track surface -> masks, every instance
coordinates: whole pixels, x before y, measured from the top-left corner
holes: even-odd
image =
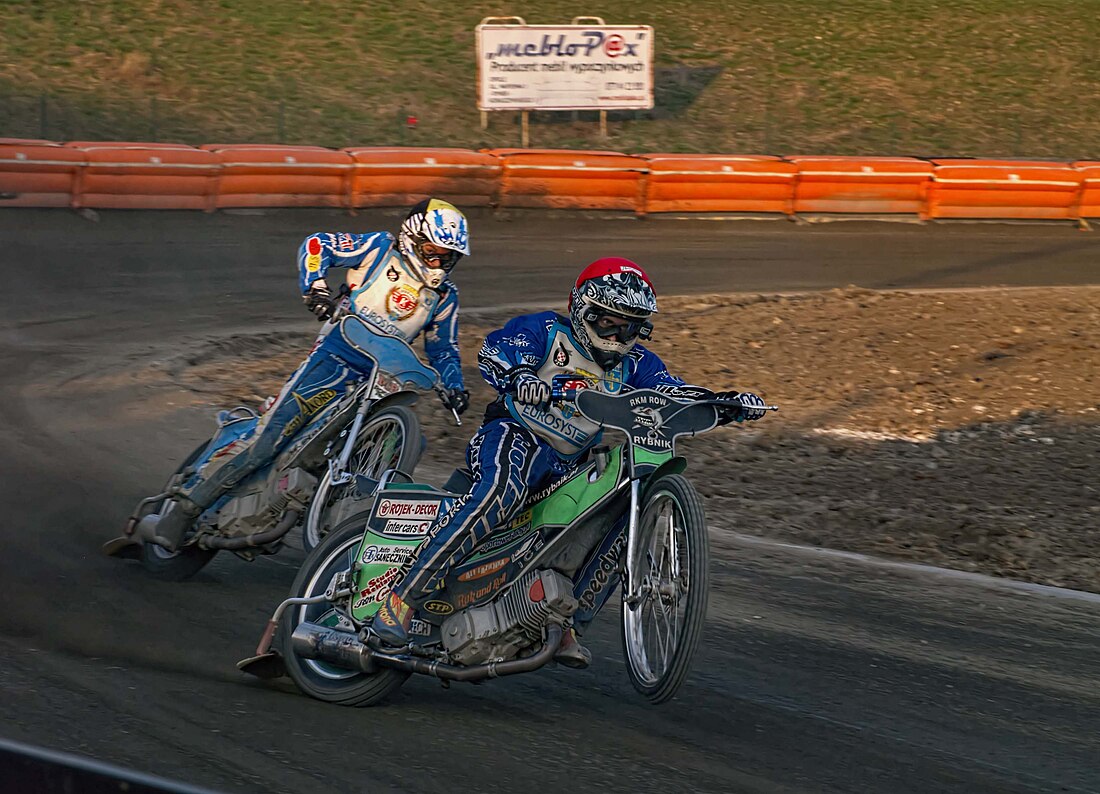
[[[757,546],[714,535],[711,603],[702,651],[681,696],[660,708],[648,707],[630,688],[620,657],[616,615],[610,609],[589,636],[597,664],[583,672],[554,669],[474,687],[412,679],[387,707],[343,710],[306,699],[288,685],[264,686],[236,673],[234,661],[251,653],[266,616],[286,591],[302,554],[293,550],[250,565],[224,553],[193,582],[165,586],[137,568],[97,554],[139,496],[151,492],[210,424],[186,394],[121,389],[109,398],[87,396],[80,383],[176,354],[201,340],[230,331],[301,328],[304,350],[312,327],[294,296],[293,251],[304,234],[319,229],[394,228],[397,216],[299,212],[205,216],[178,213],[104,213],[97,223],[64,212],[8,210],[0,214],[0,270],[5,284],[0,333],[0,492],[5,515],[0,577],[0,736],[79,753],[225,791],[485,791],[508,790],[977,792],[1100,791],[1100,607]],[[929,227],[852,223],[805,227],[782,223],[647,222],[518,218],[509,222],[474,217],[475,258],[458,272],[465,307],[558,301],[579,266],[602,254],[639,258],[664,292],[819,289],[847,285],[905,288],[1005,284],[1076,284],[1100,281],[1100,238],[1064,227]]]

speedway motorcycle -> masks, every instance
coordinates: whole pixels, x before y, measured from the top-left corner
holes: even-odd
[[[331,321],[340,323],[345,339],[374,363],[369,376],[341,396],[329,391],[303,401],[291,443],[268,465],[237,483],[232,490],[199,515],[178,546],[156,535],[156,520],[174,493],[188,482],[207,461],[232,451],[237,443],[251,434],[261,418],[256,411],[242,406],[217,413],[217,430],[210,440],[198,446],[171,476],[162,491],[139,502],[122,535],[103,546],[105,554],[138,559],[153,575],[176,582],[193,576],[221,550],[231,551],[248,560],[278,551],[287,533],[301,522],[303,545],[310,550],[349,513],[362,509],[361,496],[355,488],[356,477],[378,478],[387,470],[412,473],[424,447],[419,421],[411,408],[419,396],[416,390],[442,390],[439,372],[422,363],[406,341],[383,333],[349,310],[345,298]]]
[[[675,454],[675,439],[708,431],[717,425],[717,406],[743,406],[737,400],[680,401],[648,388],[610,396],[593,390],[568,391],[560,377],[554,383],[552,400],[566,403],[603,428],[623,431],[627,440],[616,447],[595,447],[584,466],[533,494],[512,522],[493,531],[453,569],[443,584],[413,617],[408,647],[394,650],[379,644],[368,628],[405,560],[422,543],[434,518],[470,486],[469,471],[459,469],[441,490],[388,471],[381,483],[361,482],[361,488],[374,494],[373,507],[347,519],[327,536],[301,566],[289,597],[274,611],[253,657],[238,662],[239,668],[263,679],[289,675],[305,695],[341,705],[368,706],[383,700],[414,673],[449,681],[476,681],[536,670],[550,662],[566,630],[595,617],[617,585],[621,585],[621,631],[627,670],[634,688],[655,704],[670,699],[684,682],[703,628],[708,594],[709,547],[702,502],[683,473],[687,460]]]

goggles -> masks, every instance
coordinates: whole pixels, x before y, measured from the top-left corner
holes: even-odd
[[[457,264],[462,256],[460,252],[427,242],[417,246],[417,252],[421,260],[430,268],[441,269],[449,273]]]
[[[583,315],[584,319],[597,336],[603,339],[615,338],[621,343],[629,343],[638,338],[649,339],[653,329],[652,323],[644,319],[625,317],[589,308]]]

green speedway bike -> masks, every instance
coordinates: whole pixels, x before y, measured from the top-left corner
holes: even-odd
[[[378,482],[362,482],[361,490],[374,494],[373,507],[343,521],[316,547],[301,567],[288,598],[274,611],[254,656],[237,664],[240,669],[266,679],[288,674],[307,696],[342,705],[367,706],[383,700],[415,672],[448,681],[475,681],[536,670],[550,662],[566,630],[591,622],[619,584],[622,592],[621,629],[626,666],[634,688],[655,704],[671,699],[685,680],[704,625],[708,594],[709,546],[702,502],[683,472],[687,461],[674,453],[675,438],[707,431],[717,426],[717,406],[741,406],[737,400],[680,401],[648,388],[611,396],[593,390],[565,391],[557,380],[553,399],[574,401],[577,411],[603,427],[623,431],[628,439],[617,447],[595,447],[584,465],[532,495],[515,518],[486,537],[452,571],[434,597],[423,603],[412,621],[410,646],[394,652],[372,648],[368,627],[408,555],[413,554],[425,538],[434,518],[470,486],[469,473],[459,469],[441,491],[391,470]]]

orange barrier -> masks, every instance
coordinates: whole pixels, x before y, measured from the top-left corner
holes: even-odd
[[[200,147],[213,153],[220,165],[221,174],[216,201],[217,208],[255,207],[348,207],[353,163],[349,153],[316,146],[296,146],[245,144],[229,145],[207,144]]]
[[[932,185],[929,190],[928,213],[930,218],[1011,219],[1072,219],[1076,217],[1076,205],[1082,182],[1082,174],[1067,164],[1055,162],[1028,161],[936,159]]]
[[[212,154],[184,144],[163,144],[128,142],[71,142],[65,145],[82,152],[85,162],[73,186],[72,207],[123,209],[182,209],[213,210],[219,166]]]
[[[456,148],[383,148],[357,147],[343,149],[354,161],[350,203],[351,207],[406,206],[428,196],[443,198],[464,207],[482,207],[494,204],[502,168],[498,159],[489,154]]]
[[[549,208],[644,211],[643,176],[647,169],[646,161],[640,157],[605,151],[537,150],[520,149],[497,149],[486,152],[501,159],[502,171],[498,206],[506,208]]]
[[[894,214],[923,214],[927,189],[934,169],[928,161],[907,157],[795,156],[784,158],[798,167],[798,174],[793,201],[795,213]]]
[[[1081,175],[1082,181],[1081,190],[1078,197],[1076,211],[1079,218],[1100,218],[1100,161],[1079,161],[1072,164],[1074,169]]]
[[[649,172],[645,179],[644,210],[651,213],[674,212],[772,213],[791,214],[797,166],[773,156],[744,155],[641,154],[647,163]]]
[[[78,170],[85,160],[83,154],[50,141],[31,139],[0,138],[0,207],[70,207],[74,183]]]

